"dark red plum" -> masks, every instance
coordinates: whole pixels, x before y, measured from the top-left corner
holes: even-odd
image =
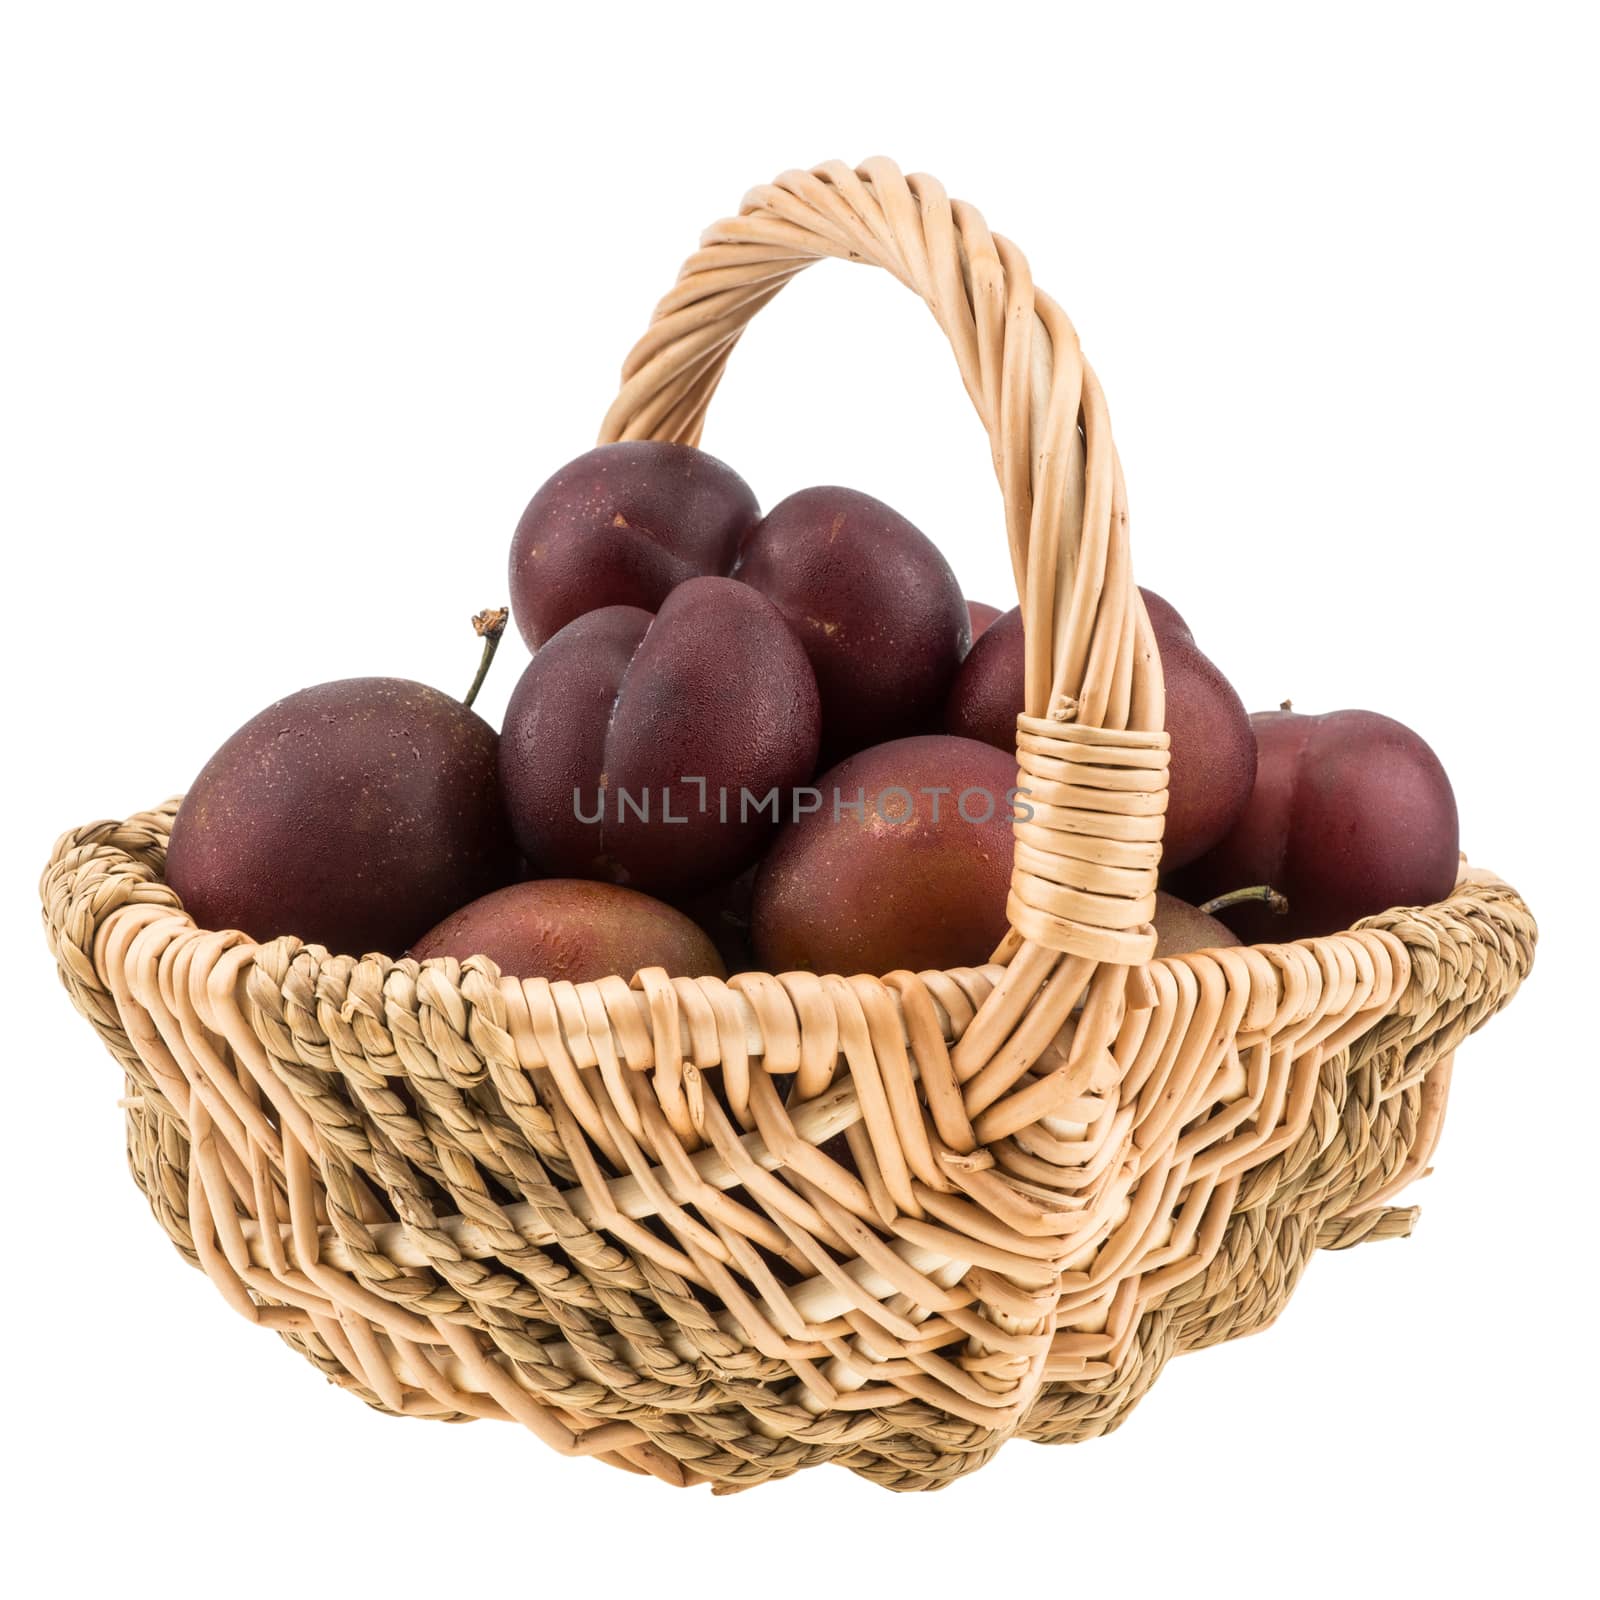
[[[1288,897],[1288,915],[1275,916],[1262,904],[1242,904],[1218,913],[1249,942],[1277,942],[1341,931],[1365,917],[1396,907],[1436,903],[1453,888],[1459,864],[1458,821],[1453,791],[1437,756],[1417,734],[1390,718],[1362,710],[1341,710],[1316,717],[1283,711],[1260,713],[1251,718],[1260,754],[1247,806],[1224,838],[1176,880],[1174,889],[1196,903],[1247,885],[1267,884]]]
[[[974,643],[1002,614],[1001,609],[986,603],[970,600],[967,602],[972,636]]]
[[[789,790],[806,783],[815,768],[819,734],[818,690],[804,652],[775,607],[753,589],[727,578],[703,577],[678,585],[654,616],[633,608],[607,608],[578,617],[537,652],[510,699],[501,749],[501,783],[516,836],[536,876],[602,878],[677,899],[735,876],[753,862],[774,829]]]
[[[1171,757],[1162,859],[1163,870],[1182,868],[1216,843],[1244,807],[1255,773],[1255,743],[1242,702],[1220,670],[1199,650],[1182,618],[1163,598],[1142,589],[1161,659],[1166,692],[1166,729],[1171,739]],[[945,707],[946,731],[1009,749],[1015,748],[1015,718],[1023,707],[1025,666],[1022,614],[1016,607],[992,624],[976,643],[957,676]]]
[[[971,966],[986,963],[1008,928],[1006,909],[1013,856],[1011,792],[1019,781],[1014,760],[988,745],[952,736],[925,736],[890,742],[852,756],[817,780],[822,802],[815,812],[784,825],[757,875],[752,924],[756,950],[765,971],[807,970],[844,975]]]
[[[497,739],[492,727],[463,704],[425,685],[386,677],[329,682],[284,698],[244,725],[214,754],[188,792],[173,825],[166,870],[168,880],[200,927],[241,930],[259,941],[290,934],[338,953],[400,955],[415,937],[453,908],[511,880],[517,867],[496,779]]]
[[[725,970],[711,939],[688,917],[657,900],[633,890],[603,882],[555,879],[516,884],[489,894],[457,910],[417,941],[409,953],[415,958],[487,956],[508,976],[582,982],[613,975],[629,978],[644,967],[662,967],[673,977],[723,976]]]
[[[1141,589],[1160,655],[1166,694],[1166,727],[1171,739],[1167,811],[1162,846],[1162,870],[1177,871],[1212,847],[1228,830],[1245,806],[1256,774],[1256,744],[1245,707],[1230,682],[1196,644],[1187,625],[1171,605],[1154,592]]]
[[[801,640],[815,673],[822,706],[824,759],[830,761],[887,740],[937,729],[944,700],[956,670],[970,646],[972,622],[954,573],[934,545],[904,517],[871,496],[839,487],[813,487],[789,496],[767,514],[746,541],[734,576],[771,599]]]
[[[1216,917],[1165,891],[1157,893],[1153,923],[1157,936],[1156,957],[1175,956],[1208,949],[1236,946],[1241,942],[1236,934]]]
[[[610,767],[607,745],[625,676],[654,618],[649,611],[619,606],[588,612],[567,625],[537,652],[511,694],[504,720],[499,759],[500,783],[511,825],[534,876],[611,878],[617,875],[597,813],[605,808],[596,791]]]
[[[740,543],[759,519],[759,505],[747,484],[720,460],[691,446],[653,441],[626,441],[597,447],[565,465],[533,496],[516,529],[510,559],[511,601],[516,622],[530,649],[537,649],[574,618],[600,608],[623,605],[655,612],[677,585],[695,576],[726,573],[734,563]]]
[[[998,616],[976,640],[953,682],[946,704],[944,726],[947,733],[981,741],[1003,750],[1015,750],[1016,720],[1023,708],[1025,672],[1024,630],[1021,610],[1018,606]]]

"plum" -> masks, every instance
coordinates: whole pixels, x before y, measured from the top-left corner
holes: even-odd
[[[700,577],[677,586],[655,615],[631,607],[609,607],[578,617],[538,650],[510,698],[501,747],[499,776],[513,828],[535,875],[607,879],[673,899],[735,876],[756,859],[786,806],[788,794],[814,772],[819,738],[819,693],[805,653],[774,605],[748,586],[722,577]]]
[[[510,561],[511,608],[529,649],[537,649],[575,617],[603,607],[625,605],[655,611],[678,584],[695,576],[727,573],[760,514],[755,496],[743,479],[717,458],[690,446],[654,441],[625,441],[597,447],[565,465],[539,489],[523,513],[513,539]]]
[[[496,780],[498,740],[491,726],[461,703],[423,684],[389,678],[359,678],[322,684],[282,699],[244,725],[212,756],[188,792],[172,826],[166,879],[200,927],[241,930],[259,941],[290,934],[342,954],[401,953],[417,935],[454,907],[514,878],[516,858]]]
[[[1171,738],[1167,810],[1163,838],[1162,869],[1176,871],[1207,851],[1227,832],[1248,801],[1256,771],[1256,744],[1244,706],[1228,679],[1198,647],[1180,614],[1158,594],[1141,589],[1161,659],[1166,695],[1166,729]]]
[[[1272,943],[1340,931],[1367,916],[1398,906],[1431,904],[1449,895],[1459,866],[1457,809],[1449,781],[1433,750],[1411,729],[1385,716],[1362,710],[1340,710],[1315,717],[1282,710],[1252,716],[1259,757],[1254,786],[1242,813],[1218,845],[1174,881],[1174,890],[1199,902],[1243,884],[1269,884],[1288,898],[1288,914],[1276,917],[1261,903],[1244,904],[1219,913],[1244,939]]]
[[[951,686],[944,711],[944,728],[948,734],[975,739],[1007,751],[1015,750],[1017,717],[1023,710],[1025,670],[1024,632],[1021,608],[1015,607],[999,616],[975,641]]]
[[[1200,950],[1236,946],[1241,942],[1234,932],[1216,917],[1174,895],[1161,890],[1156,897],[1157,904],[1153,922],[1157,935],[1156,957],[1174,956]]]
[[[603,882],[558,879],[520,883],[495,891],[460,908],[416,941],[409,953],[415,958],[487,956],[508,976],[584,982],[612,975],[630,978],[643,967],[661,967],[674,977],[725,976],[725,968],[709,937],[684,914],[638,891]]]
[[[1161,596],[1142,589],[1161,659],[1166,690],[1166,729],[1172,743],[1162,853],[1162,868],[1175,871],[1197,858],[1221,838],[1247,801],[1255,773],[1255,743],[1243,704],[1220,670],[1199,650],[1181,616]],[[991,625],[976,643],[953,683],[945,710],[945,731],[1008,749],[1015,747],[1015,718],[1024,706],[1024,637],[1020,607],[1012,609]]]
[[[534,874],[564,877],[612,877],[594,792],[608,771],[607,743],[624,678],[653,619],[651,612],[621,605],[588,612],[567,625],[536,653],[512,692],[504,718],[499,757],[499,780],[513,830]]]
[[[967,604],[971,629],[971,635],[974,642],[1001,616],[1001,609],[982,602],[968,600]]]
[[[1011,826],[1017,772],[1013,759],[978,741],[938,735],[892,741],[849,757],[818,780],[819,807],[784,825],[757,874],[752,920],[755,947],[765,971],[808,970],[844,975],[971,966],[986,962],[1008,929],[1007,900],[1013,853]]]
[[[801,640],[815,673],[822,706],[824,759],[830,762],[886,740],[935,730],[951,680],[971,643],[971,620],[958,582],[939,551],[916,527],[878,499],[843,487],[812,487],[793,494],[769,511],[745,542],[733,575],[772,600]]]

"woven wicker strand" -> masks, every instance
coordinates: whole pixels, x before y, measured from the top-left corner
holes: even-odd
[[[1312,1252],[1408,1233],[1416,1212],[1388,1204],[1427,1165],[1439,1133],[1455,1046],[1512,995],[1531,964],[1535,924],[1509,887],[1469,872],[1441,906],[1393,911],[1328,939],[1153,960],[1152,916],[1168,770],[1160,665],[1129,563],[1125,496],[1101,391],[1061,310],[1033,288],[1022,254],[932,181],[878,161],[785,174],[708,232],[632,354],[600,437],[698,440],[708,401],[744,325],[794,274],[823,256],[883,266],[928,303],[989,434],[1030,648],[1017,765],[1034,815],[1016,824],[1009,935],[983,969],[844,977],[792,974],[685,980],[654,971],[577,985],[505,979],[489,961],[399,962],[197,929],[161,877],[175,805],[64,835],[41,883],[47,935],[68,992],[124,1069],[131,1168],[163,1228],[234,1306],[375,1407],[412,1417],[515,1419],[557,1449],[677,1483],[737,1489],[830,1461],[896,1489],[935,1488],[982,1464],[1008,1437],[1076,1441],[1116,1427],[1173,1354],[1257,1330],[1276,1317]],[[820,1147],[843,1134],[848,1166]]]

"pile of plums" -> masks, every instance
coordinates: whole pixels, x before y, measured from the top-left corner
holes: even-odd
[[[834,486],[803,489],[766,512],[730,467],[690,446],[630,441],[597,448],[571,462],[539,489],[516,527],[510,566],[513,616],[531,652],[498,734],[465,703],[403,679],[350,679],[301,690],[247,722],[207,763],[174,820],[166,874],[196,922],[265,939],[288,933],[343,953],[490,958],[509,975],[578,981],[655,966],[685,977],[749,969],[877,974],[982,964],[1005,933],[1013,816],[1029,814],[1012,753],[1024,682],[1022,614],[966,601],[949,566],[919,529],[870,495]],[[1389,906],[1435,902],[1450,891],[1458,865],[1455,800],[1433,751],[1404,726],[1370,712],[1251,715],[1170,604],[1144,591],[1165,674],[1171,765],[1157,921],[1160,954],[1332,932]]]

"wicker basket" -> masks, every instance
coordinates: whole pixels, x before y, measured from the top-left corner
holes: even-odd
[[[925,299],[991,439],[1029,647],[1017,756],[1035,816],[1016,825],[1009,934],[986,968],[938,973],[671,980],[656,970],[579,986],[505,980],[489,961],[396,962],[197,929],[161,877],[175,802],[127,821],[82,827],[60,840],[41,884],[48,936],[69,993],[126,1071],[130,1164],[160,1223],[231,1304],[375,1407],[417,1418],[514,1418],[554,1447],[683,1484],[735,1489],[832,1461],[894,1489],[935,1488],[981,1465],[1008,1437],[1076,1441],[1115,1428],[1172,1354],[1257,1330],[1276,1317],[1313,1250],[1406,1234],[1416,1213],[1386,1203],[1426,1165],[1440,1129],[1455,1045],[1507,1001],[1530,966],[1536,928],[1507,886],[1468,872],[1442,905],[1389,912],[1332,938],[1153,960],[1152,915],[1168,766],[1160,665],[1129,563],[1124,489],[1102,394],[1063,312],[1033,287],[1023,255],[935,182],[880,161],[784,174],[707,233],[631,356],[600,437],[697,441],[710,395],[745,324],[790,278],[822,256],[880,265]],[[850,1167],[818,1148],[845,1132]]]

